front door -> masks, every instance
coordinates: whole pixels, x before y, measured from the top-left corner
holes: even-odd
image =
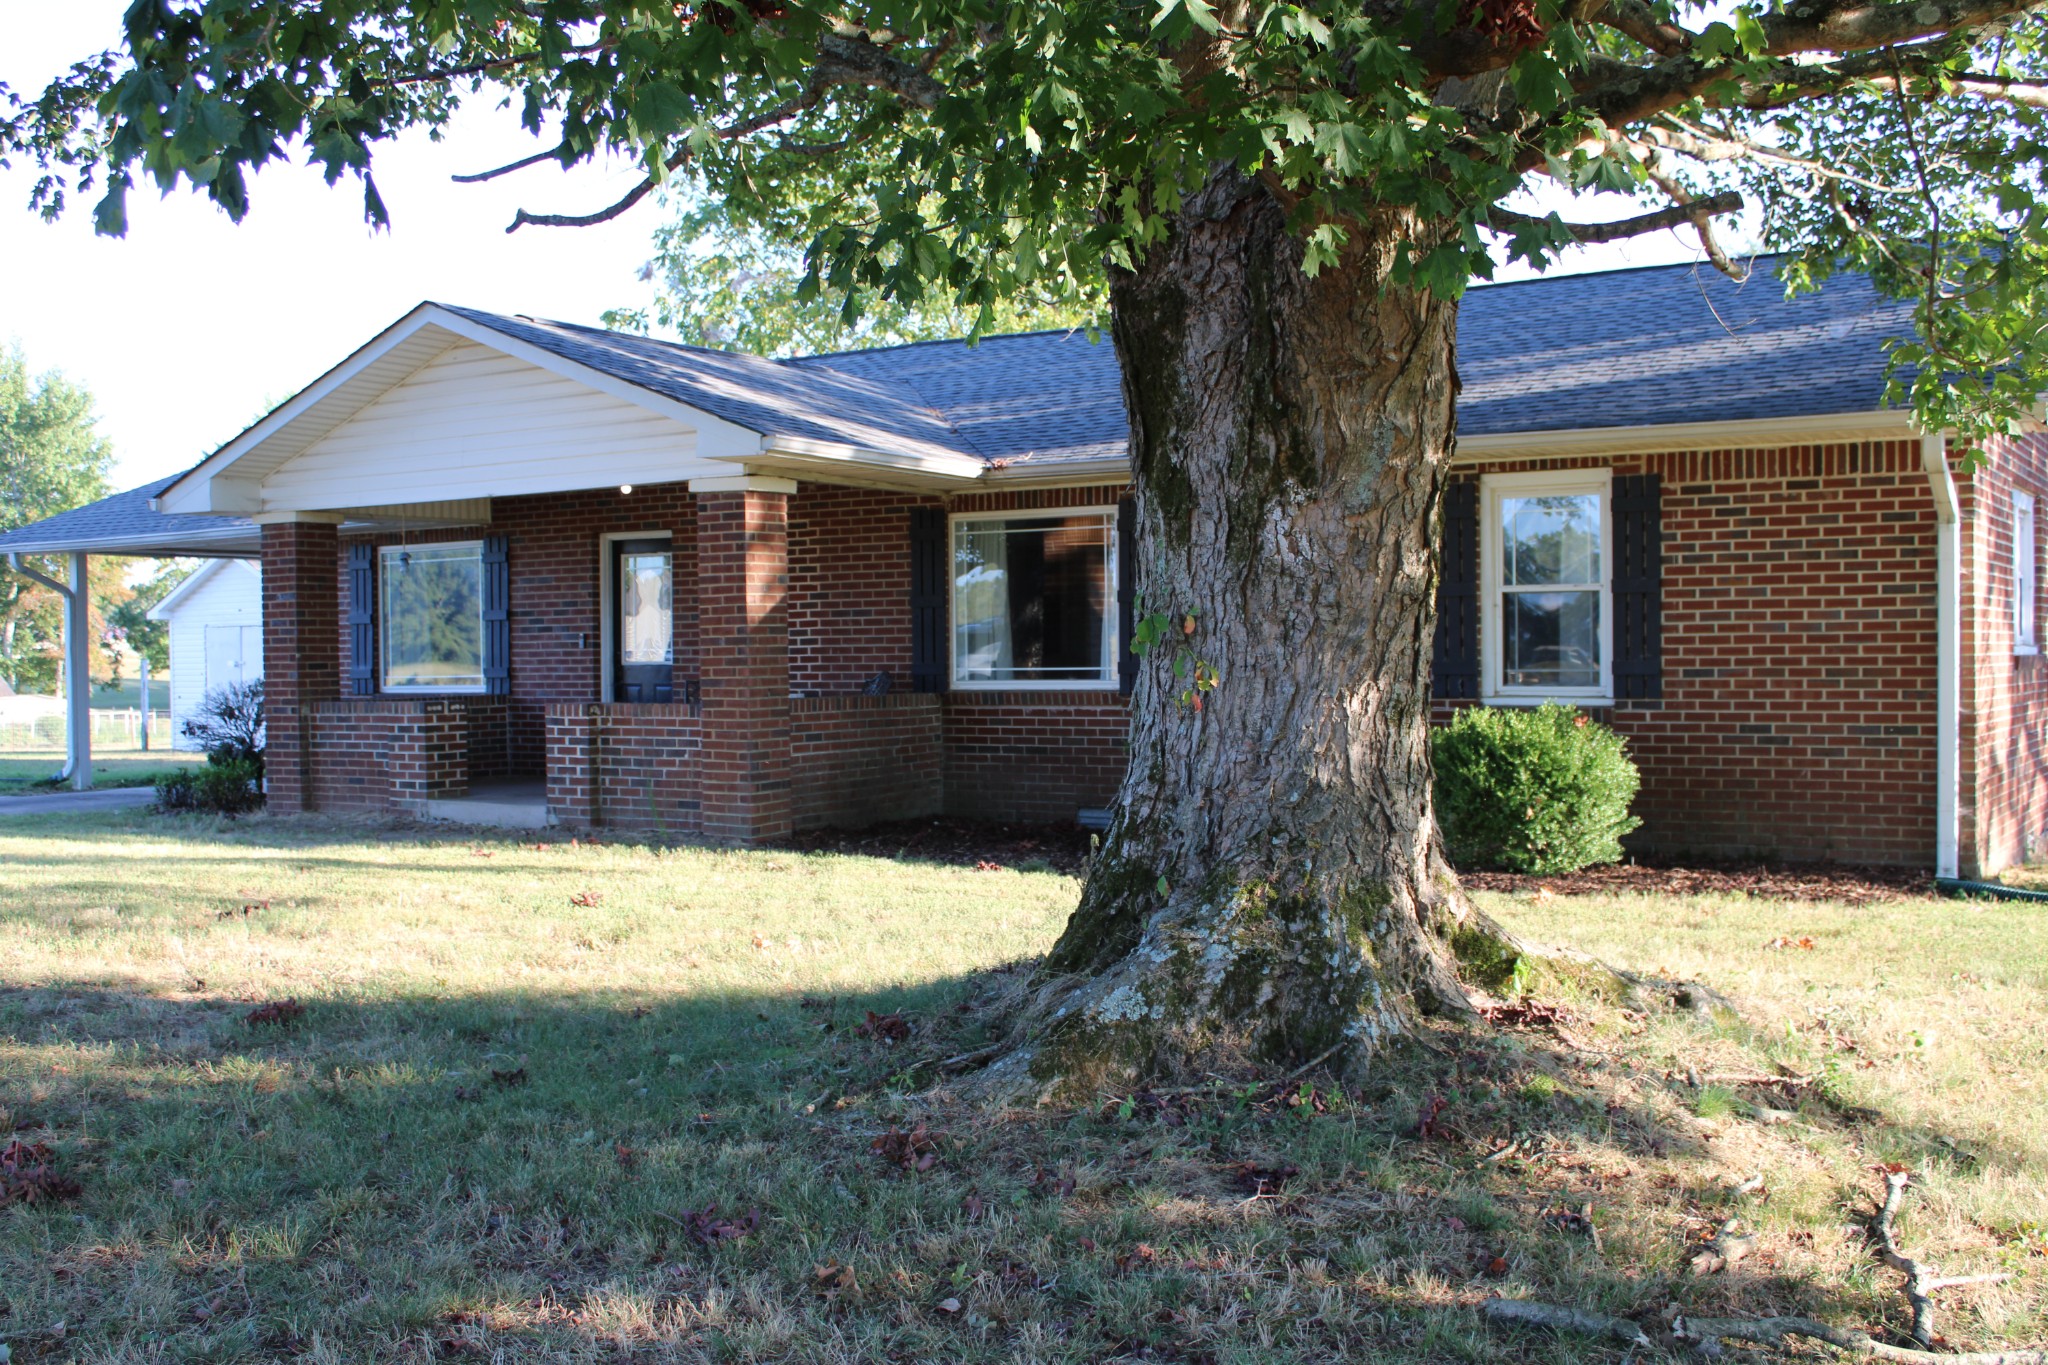
[[[621,702],[669,702],[674,699],[672,639],[672,571],[671,542],[665,539],[622,540],[613,543],[612,572],[613,601],[616,605],[614,640],[614,699]]]

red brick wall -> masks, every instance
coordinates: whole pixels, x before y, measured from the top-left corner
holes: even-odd
[[[794,783],[793,827],[799,829],[870,823],[878,819],[906,819],[938,814],[943,807],[944,760],[941,698],[931,694],[895,693],[881,697],[845,696],[791,700],[791,748]]]
[[[314,745],[313,710],[317,703],[339,696],[341,656],[336,592],[337,534],[334,525],[314,522],[264,524],[260,533],[263,586],[267,804],[276,813],[295,813],[309,808],[307,784],[308,757]]]
[[[2048,437],[2032,435],[1990,442],[1984,467],[1957,479],[1962,521],[1961,592],[1963,603],[1959,825],[1964,875],[1991,875],[2010,865],[2041,856],[2048,845],[2048,656],[2015,654],[2013,595],[2015,553],[2034,556],[2039,600],[2040,546],[2014,546],[2011,495],[2016,490],[2036,495],[2036,536],[2048,511]],[[2042,624],[2036,621],[2036,640],[2042,639]]]
[[[949,815],[981,819],[1069,822],[1082,807],[1104,807],[1112,804],[1123,777],[1127,748],[1128,713],[1125,699],[1115,691],[1003,691],[957,690],[944,695],[945,809]]]
[[[328,699],[312,704],[310,724],[314,756],[309,787],[309,808],[332,813],[369,812],[406,808],[419,801],[465,797],[479,767],[491,767],[490,740],[503,735],[506,706],[497,698],[373,697]],[[476,759],[480,736],[486,752]]]
[[[1658,472],[1663,480],[1663,699],[1620,703],[1604,716],[1626,737],[1643,776],[1636,849],[1932,865],[1935,835],[1935,512],[1916,441],[1548,462],[1539,467],[1611,467],[1616,474]],[[1497,464],[1486,472],[1540,466]]]
[[[700,776],[701,724],[693,708],[683,703],[639,704],[553,703],[545,708],[547,743],[547,799],[558,820],[566,825],[679,835],[695,834],[702,829]]]
[[[510,577],[511,693],[502,740],[504,756],[487,775],[538,774],[544,762],[544,709],[553,702],[595,702],[602,696],[602,578],[610,569],[600,548],[600,534],[672,534],[674,594],[673,651],[678,683],[697,674],[694,503],[685,484],[637,486],[629,496],[613,489],[493,499],[491,526],[380,534],[372,539],[382,545],[474,540],[489,532],[507,535]],[[338,560],[337,592],[345,603],[347,588],[345,563]],[[345,624],[340,627],[343,658],[347,649]]]
[[[803,484],[789,503],[789,688],[804,696],[856,693],[879,671],[889,671],[897,688],[908,687],[911,662],[909,511],[914,506],[937,506],[941,500],[910,494]]]
[[[701,494],[697,500],[697,582],[704,726],[700,770],[703,833],[713,838],[753,842],[781,838],[791,830],[788,625],[788,494],[753,491]]]

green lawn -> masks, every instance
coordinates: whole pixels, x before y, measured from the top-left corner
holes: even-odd
[[[161,772],[205,761],[203,754],[175,751],[161,745],[146,753],[138,749],[95,750],[93,757],[95,785],[102,787],[150,786]],[[0,796],[49,788],[52,777],[61,771],[65,762],[62,751],[42,749],[0,749]]]
[[[1846,1228],[1870,1212],[1874,1162],[1905,1162],[1922,1182],[1900,1226],[1904,1242],[1947,1274],[2011,1272],[2011,1281],[1943,1292],[1939,1328],[1958,1349],[2038,1340],[2048,1288],[2048,1159],[2037,1096],[2048,1092],[2048,942],[2032,906],[1926,901],[1858,909],[1725,898],[1483,899],[1527,934],[1714,981],[1742,1003],[1746,1024],[1569,999],[1561,1023],[1429,1032],[1351,1088],[1226,1086],[1161,1096],[1113,1097],[1085,1112],[990,1113],[939,1088],[921,1064],[984,1041],[970,995],[1056,936],[1079,885],[1061,874],[845,856],[529,842],[317,821],[211,823],[130,813],[0,823],[0,1133],[46,1145],[77,1197],[0,1208],[0,1339],[19,1361],[1331,1361],[1620,1361],[1622,1348],[1490,1329],[1473,1305],[1500,1292],[1612,1311],[1801,1312],[1894,1335],[1906,1320],[1896,1280]],[[1757,1239],[1750,1256],[1718,1274],[1691,1273],[1699,1240],[1732,1216]],[[1714,1079],[1780,1062],[1818,1080],[1794,1091]],[[907,1039],[863,1036],[868,1012],[904,1017]],[[245,1022],[263,1003],[303,1004],[289,1023]]]

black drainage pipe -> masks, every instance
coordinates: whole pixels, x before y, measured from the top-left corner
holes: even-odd
[[[2030,902],[2048,902],[2048,891],[2031,890],[1987,882],[1945,877],[1935,877],[1936,891],[1953,896],[1981,896],[1999,899]]]

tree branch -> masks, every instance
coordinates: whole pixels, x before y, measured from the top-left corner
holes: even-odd
[[[1597,244],[1616,241],[1688,224],[1699,224],[1712,216],[1736,212],[1745,205],[1740,192],[1726,191],[1704,198],[1682,201],[1669,207],[1630,218],[1603,223],[1571,223],[1519,213],[1496,206],[1488,210],[1485,226],[1503,232],[1534,228],[1561,227],[1579,244]]]
[[[2034,108],[2048,108],[2048,85],[2008,79],[1982,73],[1971,72],[1953,76],[1942,76],[1937,80],[1930,78],[1929,96],[1951,93],[1957,93]],[[1900,89],[1896,76],[1877,75],[1870,78],[1873,84],[1887,88]]]
[[[1819,1341],[1852,1355],[1902,1365],[2048,1365],[2048,1348],[2024,1348],[2008,1351],[1945,1353],[1924,1349],[1934,1341],[1931,1292],[1956,1285],[1989,1282],[2005,1276],[1971,1276],[1939,1279],[1898,1249],[1890,1228],[1909,1180],[1904,1172],[1888,1172],[1886,1194],[1870,1228],[1884,1262],[1908,1275],[1905,1291],[1913,1316],[1913,1335],[1920,1349],[1892,1346],[1857,1330],[1838,1328],[1806,1318],[1785,1316],[1750,1319],[1675,1317],[1669,1325],[1666,1344],[1708,1355],[1717,1354],[1720,1340],[1740,1340],[1766,1346],[1782,1346],[1795,1337]],[[1606,1337],[1642,1350],[1658,1343],[1634,1320],[1532,1301],[1495,1298],[1481,1304],[1483,1314],[1491,1321],[1513,1326],[1540,1327]]]
[[[557,148],[537,152],[507,164],[483,172],[453,175],[452,182],[466,184],[485,182],[551,159],[558,160],[562,149],[558,144]]]
[[[817,106],[833,88],[846,85],[882,90],[926,111],[935,108],[946,87],[921,64],[908,62],[858,32],[828,34],[820,39],[818,60],[801,96],[734,124],[715,130],[713,135],[723,142],[745,137],[785,121]],[[600,224],[619,217],[644,199],[655,187],[657,177],[650,175],[612,204],[588,214],[535,214],[521,208],[505,231],[509,234],[524,226],[580,227]],[[667,172],[679,169],[691,156],[686,146],[663,161]],[[545,153],[471,179],[484,179],[531,164],[551,154]]]
[[[1659,18],[1644,0],[1610,0],[1603,9],[1589,16],[1589,20],[1617,31],[1649,50],[1663,56],[1678,55],[1690,50],[1698,35],[1684,28]]]

